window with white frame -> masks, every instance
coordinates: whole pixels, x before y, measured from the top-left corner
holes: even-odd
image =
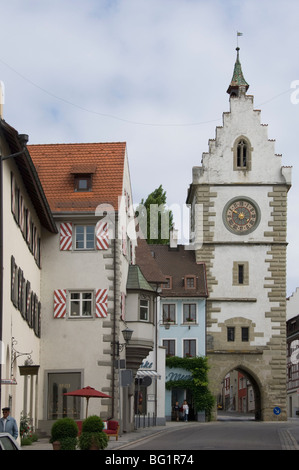
[[[169,339],[163,339],[162,342],[164,348],[165,346],[166,350],[166,356],[175,356],[175,340],[173,339],[167,340]]]
[[[163,314],[162,319],[163,323],[175,323],[176,317],[176,305],[174,304],[163,304],[162,308],[162,312]]]
[[[93,250],[95,247],[95,226],[93,225],[76,225],[75,228],[75,246],[76,250]]]
[[[183,357],[195,357],[196,355],[196,340],[194,339],[185,339],[183,342]]]
[[[93,307],[93,292],[89,291],[84,291],[82,292],[70,292],[70,296],[69,300],[70,304],[70,317],[80,318],[92,317]]]
[[[184,324],[186,322],[191,323],[189,322],[196,323],[196,304],[194,303],[187,303],[183,305],[183,320]]]
[[[149,321],[149,310],[150,306],[149,299],[142,298],[144,299],[140,299],[140,303],[139,316],[140,320],[145,321]]]

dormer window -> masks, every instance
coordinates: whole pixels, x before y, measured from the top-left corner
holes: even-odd
[[[76,175],[74,179],[74,190],[77,191],[85,192],[93,190],[92,189],[92,176],[90,175]]]
[[[196,276],[194,275],[186,275],[184,279],[184,285],[185,289],[195,289],[196,287]]]
[[[71,169],[71,173],[74,177],[74,191],[77,192],[88,192],[92,190],[92,177],[96,170],[96,166],[94,165],[85,165],[81,164],[83,165],[74,165]]]
[[[172,276],[165,276],[165,281],[166,279],[165,283],[162,284],[162,289],[172,289]]]

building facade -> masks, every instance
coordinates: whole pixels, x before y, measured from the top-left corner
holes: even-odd
[[[193,179],[188,192],[187,202],[191,208],[191,232],[201,236],[202,244],[196,252],[197,259],[206,263],[209,294],[207,301],[207,353],[210,365],[209,384],[216,398],[224,378],[231,370],[236,369],[249,378],[255,391],[256,417],[263,420],[286,419],[285,351],[286,345],[286,264],[287,194],[291,184],[291,168],[282,166],[281,155],[275,154],[274,142],[268,138],[266,125],[261,124],[261,112],[254,109],[252,96],[247,95],[248,85],[243,76],[237,47],[237,58],[231,82],[227,91],[229,95],[230,111],[223,114],[223,125],[216,128],[216,138],[209,141],[209,151],[202,156],[202,165],[193,168]],[[278,416],[272,411],[277,407],[281,410]]]
[[[63,144],[28,146],[36,166],[57,227],[58,235],[49,236],[44,232],[42,238],[44,255],[41,282],[41,294],[44,300],[43,319],[43,334],[41,344],[41,373],[40,402],[44,407],[38,411],[41,417],[40,427],[47,427],[57,418],[65,416],[83,419],[82,399],[66,396],[65,393],[87,386],[91,386],[107,394],[110,398],[90,401],[89,412],[99,415],[104,419],[113,418],[120,420],[123,430],[130,430],[134,425],[132,384],[139,365],[153,347],[153,328],[149,320],[140,325],[138,306],[127,316],[128,306],[127,284],[130,266],[135,264],[136,237],[128,235],[129,222],[133,219],[130,177],[125,143],[93,144]],[[120,332],[128,327],[127,321],[135,325],[130,343],[126,345]]]
[[[21,415],[29,416],[34,427],[38,424],[39,385],[41,357],[40,352],[42,329],[41,313],[43,308],[43,302],[41,290],[41,268],[43,255],[41,239],[44,232],[48,236],[55,236],[57,229],[30,155],[26,147],[26,139],[1,118],[0,127],[1,165],[1,285],[1,338],[1,395],[0,406],[11,406],[11,414],[19,421]]]

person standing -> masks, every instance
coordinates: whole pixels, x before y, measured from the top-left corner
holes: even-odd
[[[179,422],[179,413],[180,409],[178,401],[177,400],[174,406],[174,416],[177,422],[178,420]]]
[[[10,408],[5,406],[2,410],[3,416],[0,420],[0,432],[5,432],[10,434],[15,438],[13,439],[17,439],[18,435],[18,428],[16,420],[12,417],[10,415]]]
[[[188,421],[189,409],[189,408],[188,404],[186,400],[184,400],[183,407],[184,421]]]

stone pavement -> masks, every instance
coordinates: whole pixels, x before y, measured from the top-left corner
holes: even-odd
[[[154,434],[161,433],[174,427],[179,427],[192,426],[193,422],[167,422],[166,425],[162,426],[142,427],[138,429],[128,433],[124,433],[119,437],[117,442],[115,438],[110,438],[108,446],[105,450],[109,450],[120,449],[126,445],[144,438]],[[35,450],[53,450],[52,445],[49,441],[49,438],[43,438],[29,446],[22,446],[21,449],[26,451]]]
[[[178,422],[168,422],[163,426],[142,427],[128,433],[124,433],[118,438],[118,442],[114,437],[110,438],[108,446],[105,450],[118,450],[125,449],[127,445],[153,435],[163,433],[177,427],[191,427],[200,424],[199,422],[185,422],[182,421]],[[286,444],[290,445],[292,449],[299,449],[299,418],[288,419],[288,423],[290,426],[288,431],[286,431],[285,436],[290,442]],[[53,450],[52,445],[49,441],[49,437],[38,441],[29,446],[22,446],[20,450]],[[231,416],[223,416],[223,419],[231,419]],[[238,419],[236,415],[234,419]]]

